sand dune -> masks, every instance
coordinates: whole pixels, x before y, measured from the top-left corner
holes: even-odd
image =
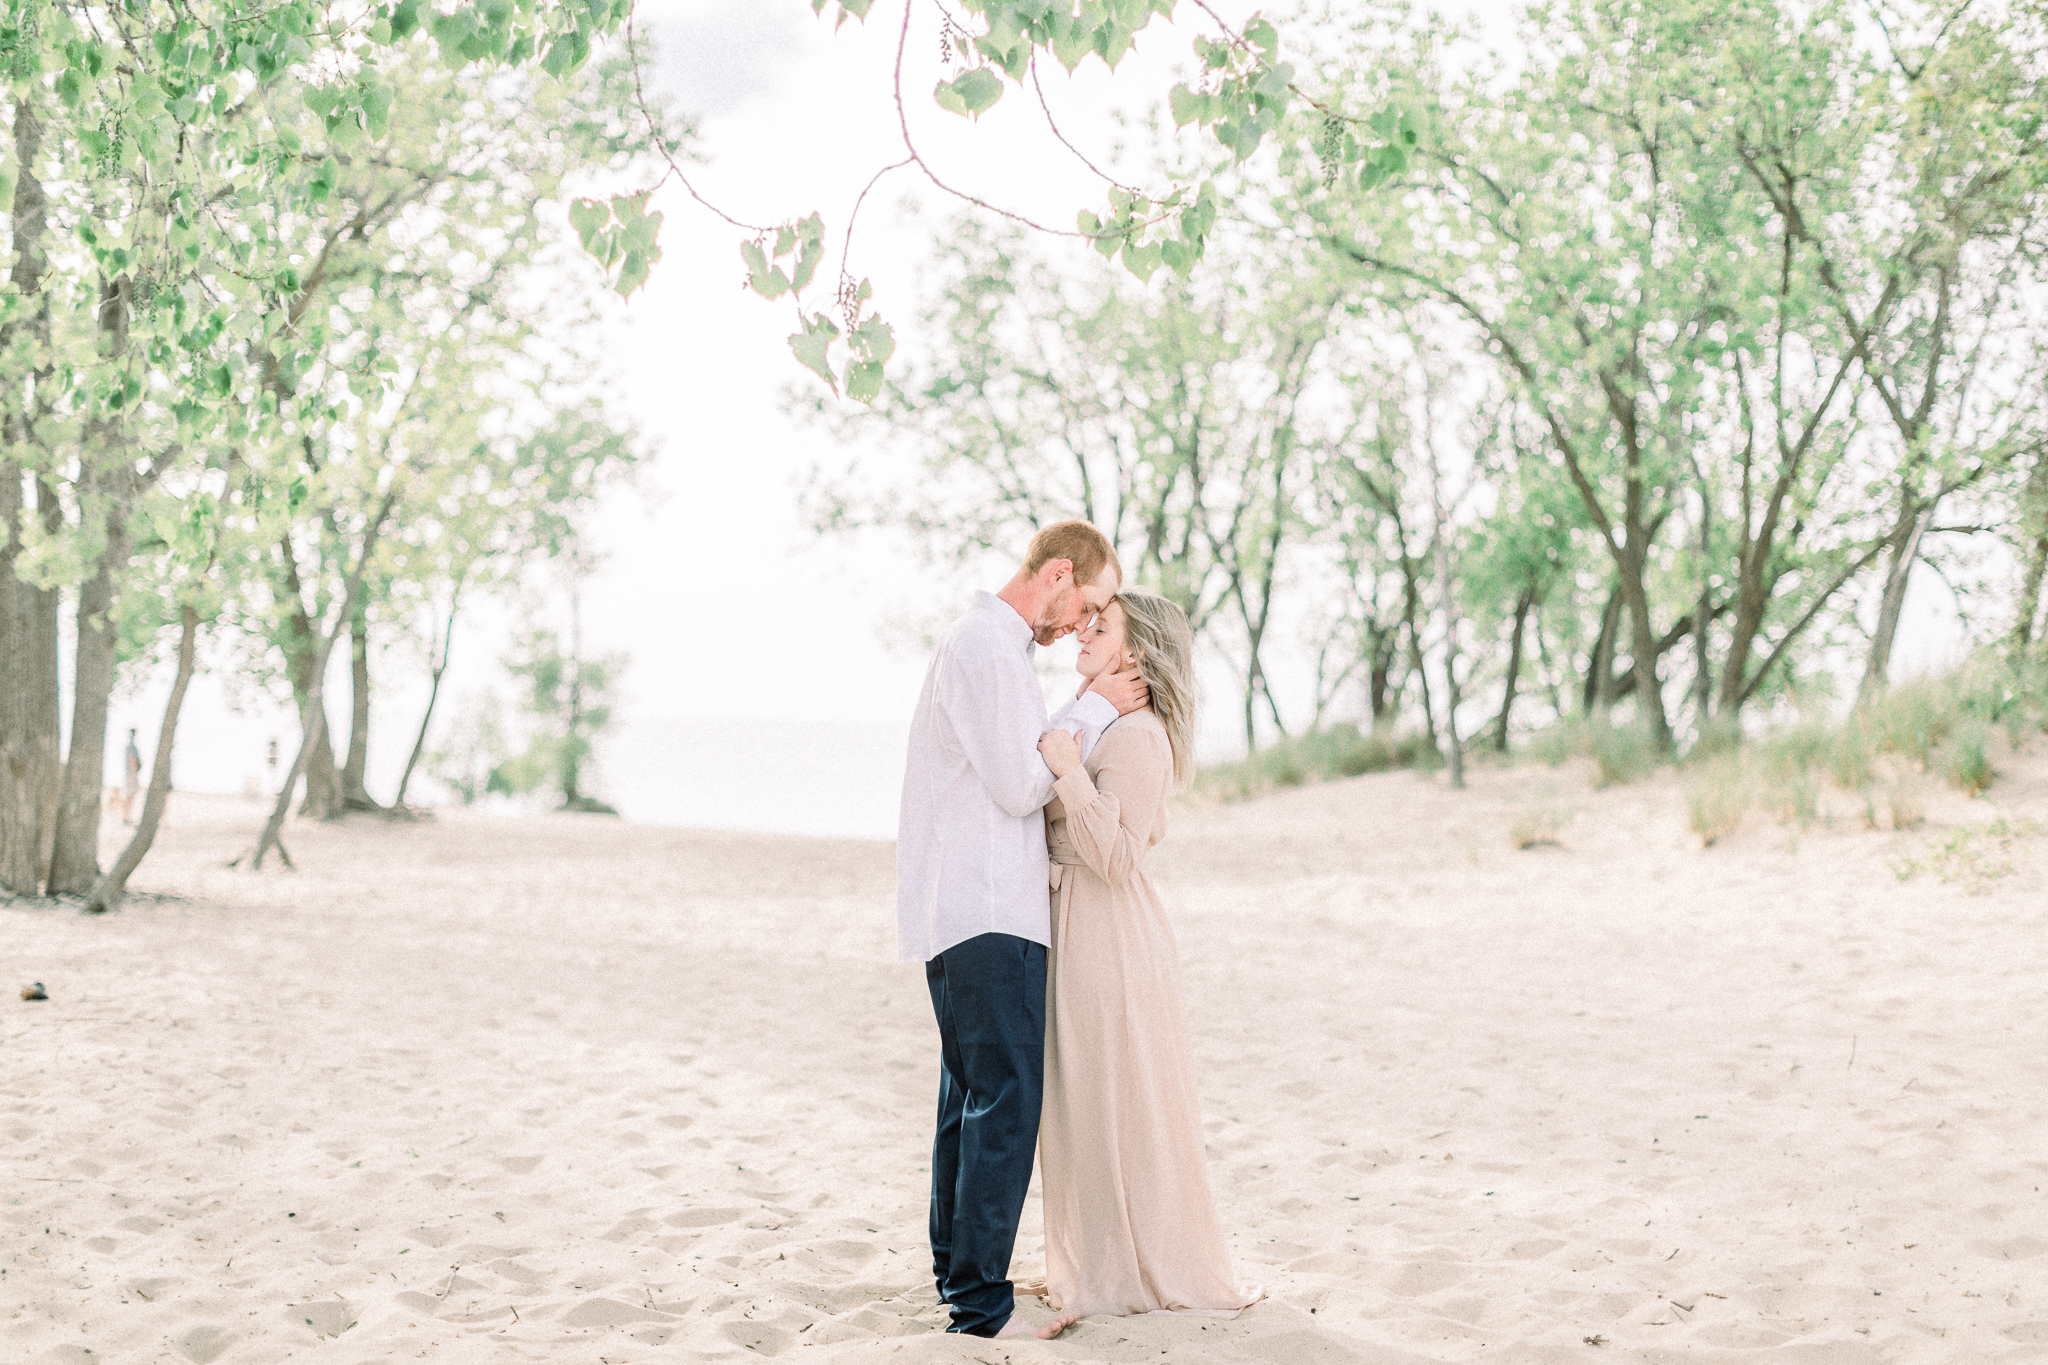
[[[1937,795],[1926,828],[1902,834],[1757,825],[1707,853],[1694,846],[1672,781],[1594,793],[1575,771],[1480,772],[1467,794],[1399,773],[1182,815],[1156,867],[1177,915],[1202,1069],[1214,1182],[1242,1272],[1273,1295],[1236,1321],[1089,1319],[1050,1347],[944,1337],[922,1232],[936,1040],[919,972],[893,962],[889,846],[677,832],[575,817],[296,829],[297,875],[224,870],[261,818],[244,803],[184,798],[142,888],[176,896],[93,921],[66,910],[0,910],[1,1359],[60,1362],[687,1361],[765,1357],[868,1361],[1593,1361],[1949,1362],[2048,1360],[2048,833],[1956,839],[2000,816],[2048,822],[2048,767],[2030,765],[1975,802]],[[1505,831],[1532,801],[1574,809],[1560,847],[1513,851]],[[1021,1239],[1019,1276],[1042,1264],[1035,1215]],[[14,1000],[29,979],[46,983],[48,1003]]]

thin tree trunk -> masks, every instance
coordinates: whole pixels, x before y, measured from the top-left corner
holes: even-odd
[[[1599,627],[1588,663],[1582,702],[1583,713],[1588,717],[1605,717],[1614,699],[1613,662],[1623,607],[1622,595],[1618,586],[1612,590],[1603,610]]]
[[[1392,670],[1398,647],[1396,632],[1382,628],[1374,621],[1367,626],[1367,645],[1369,656],[1368,698],[1372,728],[1377,732],[1386,720],[1390,702],[1389,692]]]
[[[105,789],[105,740],[111,690],[114,681],[117,631],[113,619],[115,562],[126,564],[126,536],[115,524],[126,519],[109,509],[107,543],[93,574],[78,588],[73,710],[54,839],[49,888],[51,894],[86,894],[99,881],[98,836]]]
[[[1510,653],[1506,673],[1502,703],[1494,727],[1494,747],[1497,752],[1506,753],[1509,747],[1510,713],[1516,697],[1523,650],[1525,626],[1534,601],[1534,588],[1525,588],[1518,601],[1510,641]]]
[[[0,461],[0,891],[16,895],[36,895],[41,889],[45,847],[51,833],[46,819],[47,793],[57,786],[61,739],[42,699],[46,689],[55,689],[54,655],[45,656],[42,622],[44,595],[16,575],[16,560],[20,547],[20,524],[25,515],[24,476],[19,466]]]
[[[23,523],[30,510],[25,496],[26,470],[0,458],[0,891],[21,895],[38,894],[54,826],[52,817],[61,755],[57,708],[56,597],[25,582],[16,573]],[[39,376],[48,365],[49,303],[43,292],[47,198],[35,171],[44,132],[26,92],[15,103],[12,129],[15,181],[9,224],[16,256],[9,277],[25,317],[0,332],[0,349],[13,350],[25,331],[37,345],[31,371]],[[19,450],[31,437],[35,410],[42,405],[41,384],[33,401],[26,392],[28,374],[10,374],[0,449]],[[47,486],[39,486],[37,510],[48,512],[41,504]]]
[[[127,448],[125,423],[117,416],[95,416],[88,426],[88,461],[98,471],[80,482],[96,496],[80,498],[80,516],[97,515],[104,521],[105,542],[92,574],[80,587],[77,598],[73,713],[54,839],[49,888],[52,894],[88,894],[99,880],[98,844],[104,792],[106,727],[119,647],[114,609],[129,561],[129,523],[137,479],[133,458]],[[126,355],[131,287],[126,275],[102,283],[98,313],[102,352],[112,361]]]
[[[1710,646],[1712,610],[1712,578],[1711,503],[1703,476],[1699,489],[1700,503],[1699,546],[1701,558],[1699,596],[1694,619],[1693,645],[1695,656],[1695,702],[1697,731],[1701,739],[1706,736],[1712,720],[1713,682]]]
[[[194,671],[195,648],[199,622],[196,610],[188,605],[181,608],[181,633],[174,686],[165,707],[144,807],[136,831],[113,865],[92,887],[85,908],[90,913],[103,913],[118,908],[126,893],[127,882],[153,845],[171,788],[172,761],[176,731],[186,693]]]
[[[1917,559],[1919,545],[1934,516],[1937,504],[1931,503],[1910,516],[1903,514],[1889,541],[1891,552],[1876,628],[1873,632],[1865,673],[1859,688],[1858,699],[1859,705],[1873,700],[1888,687],[1890,664],[1912,568]]]
[[[1438,730],[1434,713],[1432,695],[1421,645],[1418,618],[1420,611],[1418,575],[1413,561],[1404,553],[1401,560],[1404,579],[1404,625],[1407,643],[1407,658],[1409,671],[1418,681],[1428,744],[1435,749],[1438,739]]]
[[[1635,693],[1642,725],[1651,744],[1661,752],[1670,746],[1671,734],[1661,691],[1659,639],[1653,625],[1644,568],[1639,556],[1632,554],[1622,576],[1631,628],[1632,665],[1637,681]]]
[[[392,809],[403,811],[411,779],[422,757],[443,676],[448,666],[452,648],[452,636],[459,598],[459,588],[451,596],[450,608],[443,630],[437,659],[430,666],[430,692],[414,744],[401,778]]]
[[[394,479],[370,522],[358,560],[345,585],[339,613],[332,629],[322,638],[313,663],[305,713],[308,717],[302,742],[251,858],[252,867],[259,871],[269,847],[280,846],[281,829],[300,777],[305,775],[314,752],[325,738],[324,680],[333,649],[349,625],[368,565],[381,535],[382,528],[402,486],[402,479]]]
[[[386,808],[371,798],[366,789],[367,749],[370,727],[371,682],[369,673],[367,611],[366,604],[359,603],[351,621],[351,724],[347,757],[340,774],[343,807],[347,810],[383,813]]]
[[[52,856],[62,777],[62,712],[60,666],[61,633],[60,626],[61,594],[57,588],[35,589],[32,642],[35,677],[33,698],[38,732],[51,736],[53,762],[42,778],[38,790],[41,839],[38,855],[38,873],[47,880]],[[46,477],[36,478],[37,506],[46,538],[59,540],[67,529],[56,485]]]
[[[570,593],[571,629],[570,683],[568,733],[562,777],[564,809],[573,809],[580,800],[579,782],[582,753],[581,725],[582,721],[581,669],[583,660],[581,629],[580,588],[572,588]]]
[[[1443,497],[1443,482],[1433,439],[1426,439],[1429,467],[1433,522],[1434,555],[1444,622],[1443,663],[1446,685],[1445,735],[1448,749],[1450,787],[1461,791],[1465,786],[1462,746],[1457,726],[1457,713],[1461,698],[1457,672],[1459,624],[1447,512]]]
[[[2035,540],[2030,553],[2019,598],[2014,634],[2017,644],[2023,648],[2029,646],[2035,637],[2044,577],[2048,577],[2048,535],[2042,535]]]
[[[320,651],[320,640],[305,606],[305,595],[294,548],[287,537],[280,540],[288,614],[287,662],[304,733],[318,736],[305,768],[306,793],[300,814],[324,820],[337,818],[343,811],[342,786],[324,713],[315,727],[311,707],[325,703],[313,700],[315,660]]]
[[[2012,637],[2015,644],[2024,649],[2034,640],[2044,578],[2048,578],[2048,455],[2037,457],[2028,479],[2022,501],[2022,524],[2029,546],[2016,608]]]

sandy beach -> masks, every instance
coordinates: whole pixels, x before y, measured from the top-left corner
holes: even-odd
[[[1183,811],[1153,869],[1175,913],[1198,1049],[1213,1178],[1239,1270],[1271,1296],[1235,1321],[1089,1318],[1055,1344],[945,1337],[923,1237],[936,1036],[919,969],[893,961],[891,845],[683,832],[576,816],[293,827],[298,873],[225,869],[262,819],[253,802],[182,797],[133,902],[101,920],[64,908],[0,907],[1,1359],[44,1362],[698,1361],[702,1360],[1310,1362],[2008,1362],[2048,1360],[2048,831],[2048,762],[2017,762],[1982,801],[1930,788],[1925,827],[1872,833],[1848,816],[1800,833],[1763,818],[1706,852],[1687,831],[1677,777],[1597,792],[1578,768],[1479,770],[1468,793],[1405,772],[1307,788],[1243,806]],[[1570,814],[1556,845],[1516,851],[1507,832],[1533,806]],[[1015,1274],[1043,1264],[1036,1210],[1027,1213]]]

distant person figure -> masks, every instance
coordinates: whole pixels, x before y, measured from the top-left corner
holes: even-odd
[[[1052,901],[1044,1102],[1040,1141],[1046,1240],[1046,1298],[1059,1316],[1038,1334],[1052,1338],[1083,1315],[1164,1312],[1232,1318],[1264,1293],[1235,1279],[1208,1178],[1190,1035],[1179,980],[1176,944],[1166,911],[1143,869],[1144,857],[1163,838],[1171,788],[1194,773],[1195,698],[1190,627],[1182,608],[1157,593],[1125,589],[1083,632],[1078,669],[1085,679],[1134,668],[1147,684],[1150,705],[1111,724],[1087,754],[1066,729],[1048,729],[1039,746],[1056,784],[1047,815]]]
[[[122,793],[122,818],[125,825],[133,826],[136,822],[136,803],[141,791],[142,758],[136,741],[137,729],[130,728],[124,755],[124,781]]]
[[[1031,1176],[1041,1108],[1049,918],[1043,809],[1054,780],[1034,748],[1049,722],[1031,653],[1069,634],[1103,607],[1120,586],[1121,569],[1107,538],[1087,522],[1067,521],[1040,530],[1012,579],[997,594],[983,592],[941,639],[920,694],[909,740],[899,827],[898,896],[900,957],[922,962],[940,1034],[941,1080],[932,1164],[930,1237],[938,1296],[951,1307],[951,1331],[983,1337],[1022,1334],[1007,1273]],[[1134,672],[1105,672],[1059,714],[1062,722],[1096,730],[1145,704],[1145,689]]]

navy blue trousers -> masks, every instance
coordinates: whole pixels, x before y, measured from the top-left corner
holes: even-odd
[[[1012,935],[989,932],[950,948],[926,964],[927,981],[941,1036],[942,1070],[932,1168],[930,1235],[937,1292],[952,1310],[951,1331],[990,1338],[1004,1326],[1014,1309],[1009,1265],[1034,1163],[1042,1100],[1047,962],[1046,947]]]

